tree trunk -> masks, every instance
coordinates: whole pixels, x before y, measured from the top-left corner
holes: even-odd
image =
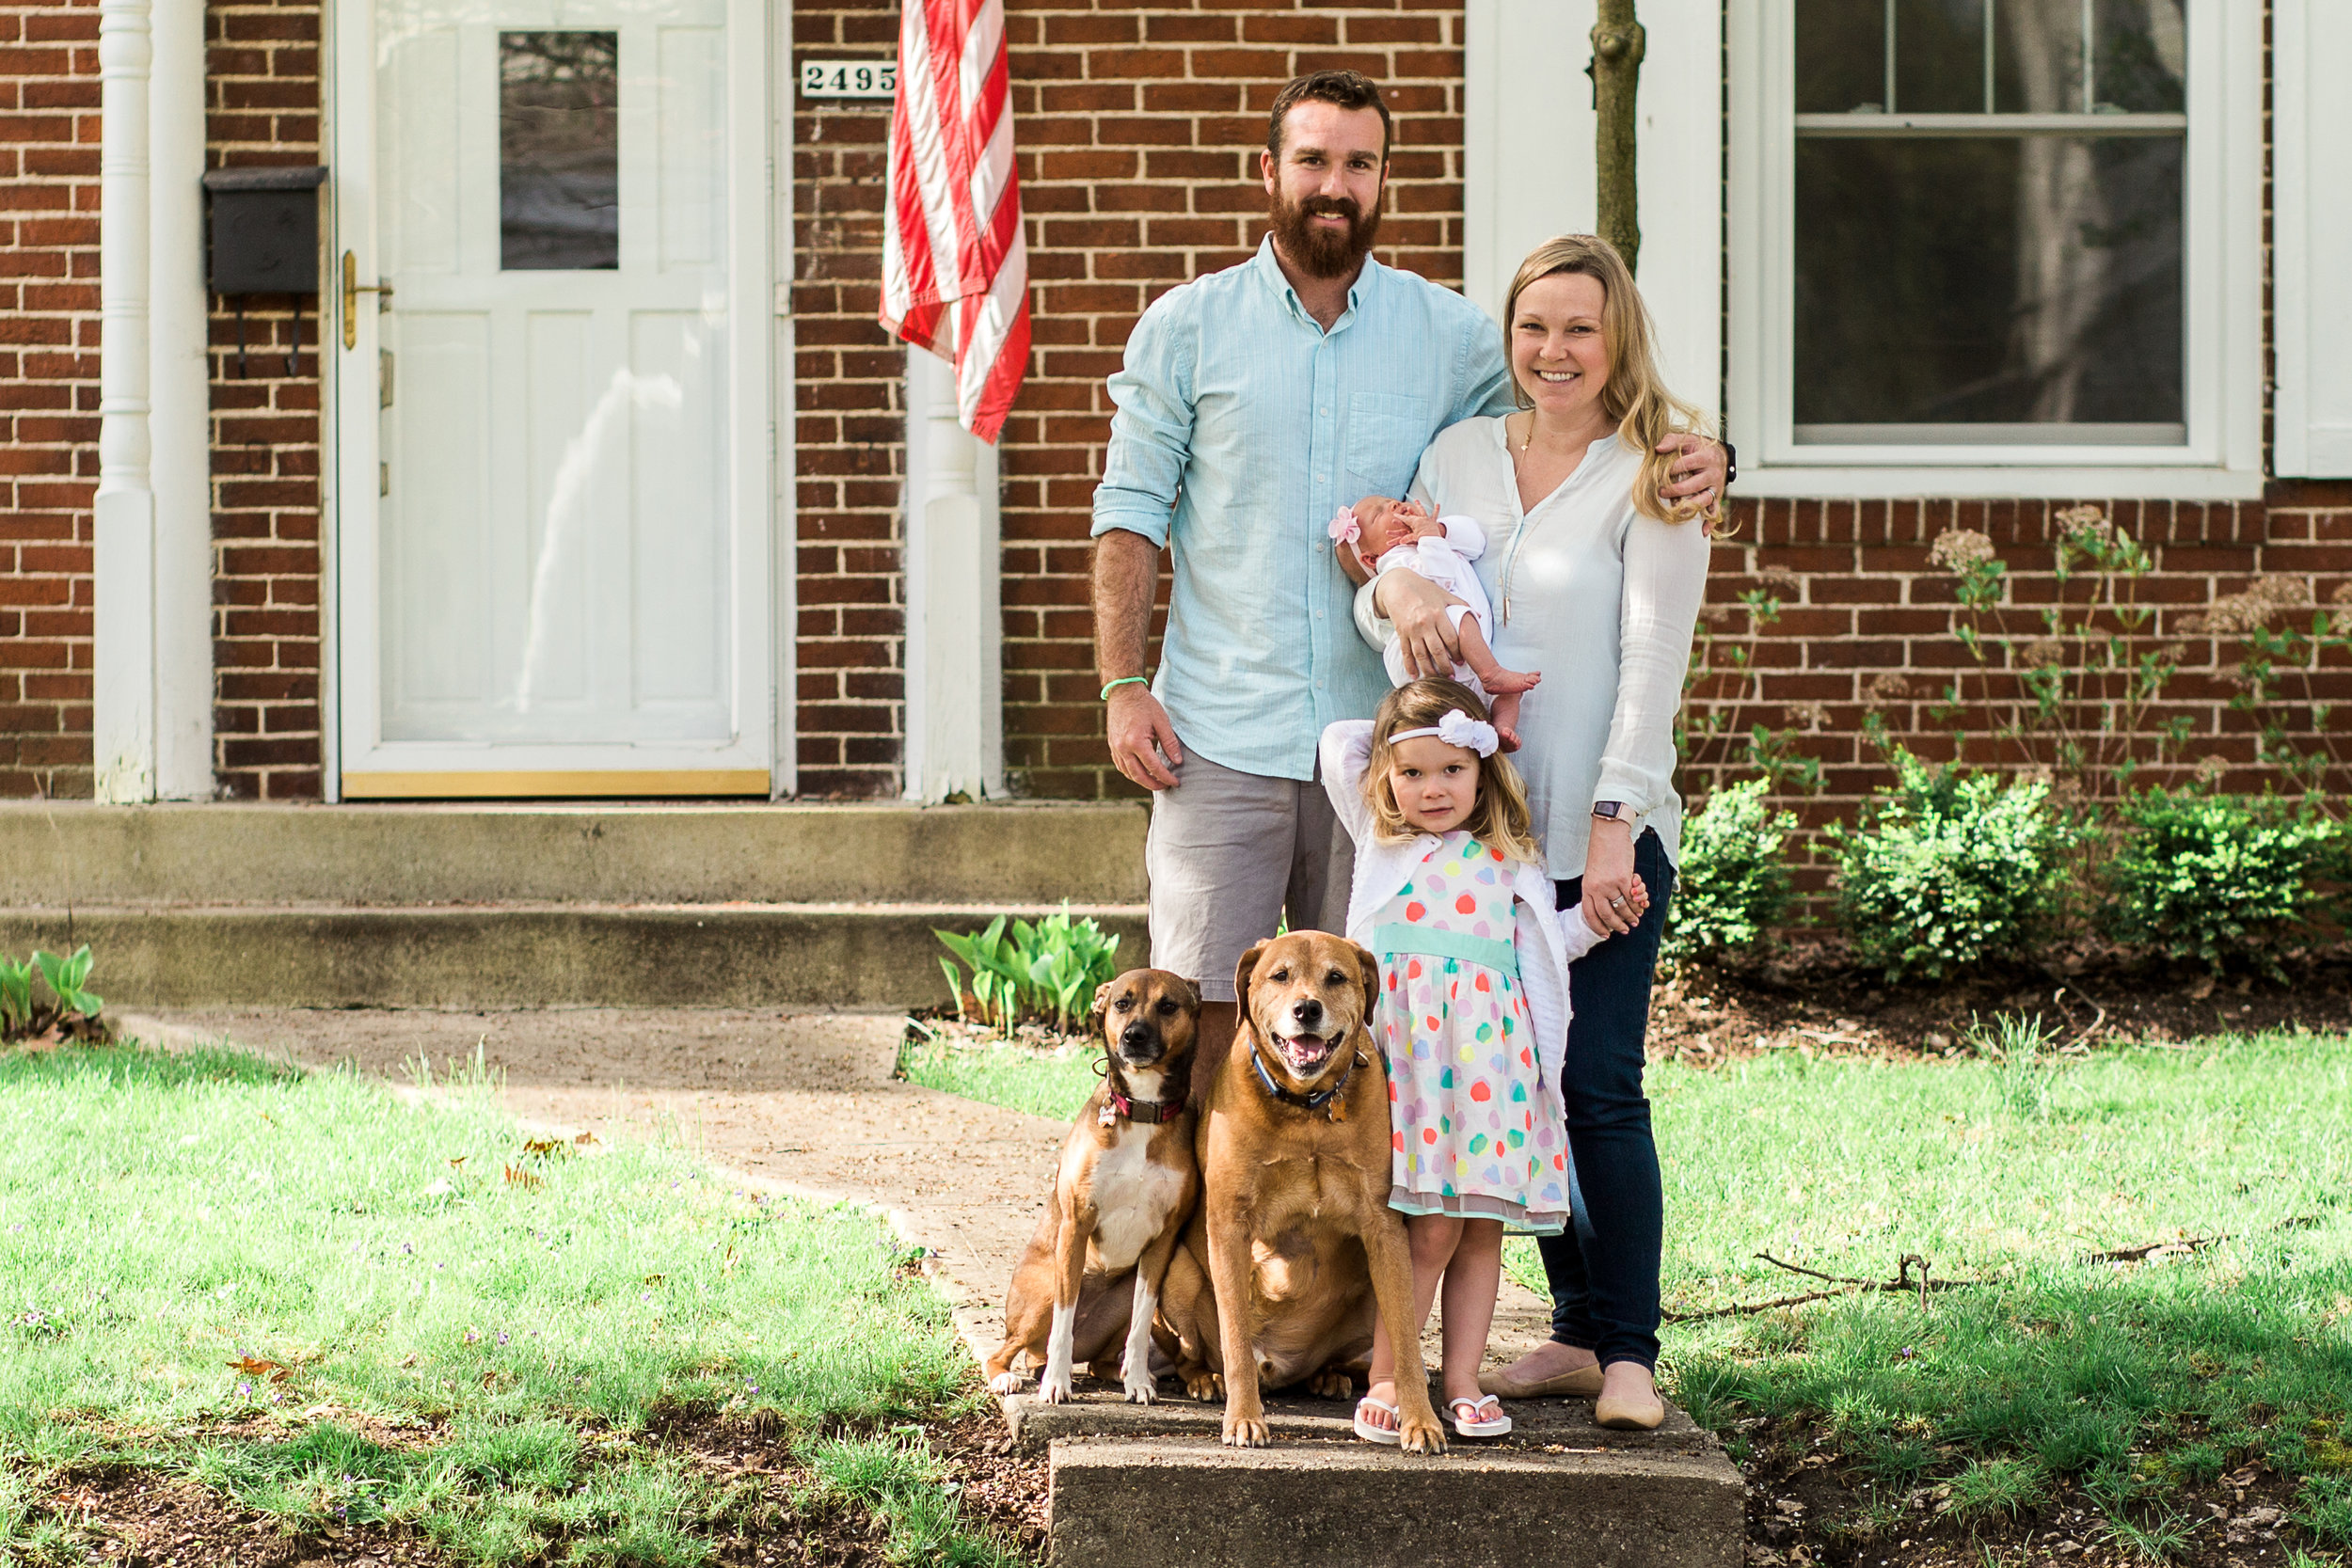
[[[1636,166],[1636,91],[1645,43],[1645,30],[1636,18],[1635,0],[1598,0],[1598,19],[1591,33],[1597,120],[1596,154],[1598,233],[1619,250],[1629,269],[1637,269],[1640,242]]]

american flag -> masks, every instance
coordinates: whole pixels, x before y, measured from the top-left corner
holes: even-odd
[[[881,320],[903,341],[952,357],[956,363],[961,423],[985,441],[995,441],[1025,372],[1030,339],[1026,264],[1009,113],[1002,0],[903,0],[896,99],[892,121]]]

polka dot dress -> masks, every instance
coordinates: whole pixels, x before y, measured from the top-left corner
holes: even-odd
[[[1501,852],[1458,831],[1446,834],[1375,919],[1375,945],[1384,971],[1375,1032],[1389,1069],[1392,1153],[1391,1208],[1406,1213],[1444,1213],[1502,1219],[1516,1232],[1552,1233],[1565,1228],[1569,1210],[1565,1116],[1557,1086],[1542,1084],[1536,1045],[1512,945],[1516,919],[1509,870]]]

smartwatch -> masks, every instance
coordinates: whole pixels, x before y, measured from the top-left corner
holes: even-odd
[[[1728,438],[1718,440],[1724,452],[1726,460],[1726,472],[1724,482],[1726,488],[1738,479],[1738,470],[1736,448]]]
[[[1613,821],[1630,821],[1623,802],[1612,800],[1595,802],[1592,808],[1592,816],[1597,818]]]

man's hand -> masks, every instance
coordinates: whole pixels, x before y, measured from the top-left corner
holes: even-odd
[[[1118,687],[1108,699],[1107,736],[1115,765],[1123,776],[1152,792],[1177,785],[1177,771],[1184,760],[1180,743],[1165,709],[1147,686],[1138,684]]]
[[[1388,573],[1375,592],[1375,606],[1393,625],[1408,670],[1416,676],[1451,676],[1462,655],[1459,635],[1445,609],[1462,602],[1418,573],[1404,571]]]
[[[1669,483],[1661,488],[1661,497],[1670,510],[1683,500],[1696,500],[1703,509],[1711,510],[1724,499],[1729,462],[1722,445],[1691,433],[1677,433],[1659,442],[1658,451],[1674,453],[1669,468]]]

